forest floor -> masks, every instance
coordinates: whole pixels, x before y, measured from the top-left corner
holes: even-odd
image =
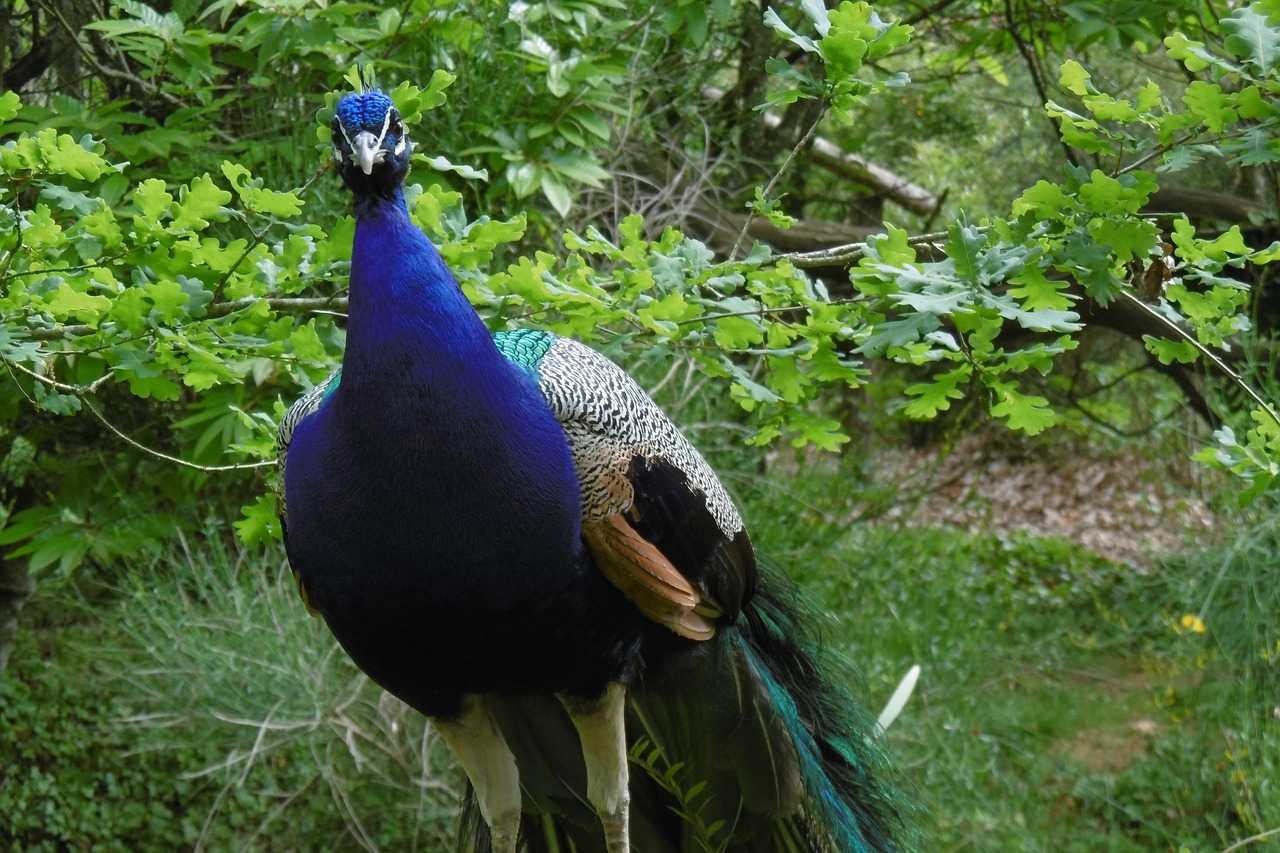
[[[883,485],[911,483],[930,487],[910,490],[919,496],[913,502],[892,507],[884,519],[913,526],[942,524],[973,533],[1007,534],[1015,532],[1070,541],[1106,559],[1149,571],[1160,557],[1182,553],[1189,547],[1204,547],[1219,541],[1222,521],[1203,495],[1221,485],[1205,482],[1213,473],[1186,457],[1174,458],[1135,447],[1092,448],[1078,441],[1036,447],[1034,455],[1007,430],[991,429],[964,437],[951,447],[889,451],[876,463],[876,480]]]
[[[887,507],[868,504],[867,512],[881,512],[878,522],[919,530],[949,528],[976,536],[1008,537],[1017,534],[1066,542],[1145,577],[1157,572],[1166,561],[1224,543],[1229,536],[1229,521],[1218,514],[1208,496],[1222,491],[1222,482],[1185,452],[1163,452],[1139,445],[1090,445],[1082,439],[1030,444],[1001,428],[970,433],[952,444],[921,449],[900,448],[881,452],[871,467],[876,492],[909,496]],[[1184,690],[1199,682],[1203,673],[1179,673],[1176,677],[1152,667],[1147,648],[1118,646],[1098,657],[1083,649],[1076,658],[1028,668],[1002,688],[996,678],[986,686],[1022,696],[1026,704],[1011,716],[1049,736],[1038,744],[1055,775],[1074,765],[1083,778],[1111,778],[1152,763],[1153,751],[1173,733],[1157,698],[1172,685]],[[1079,816],[1078,791],[1066,785],[1046,807],[1049,827],[1061,827]],[[1059,702],[1094,713],[1070,714],[1066,725],[1044,725],[1036,716],[1059,714],[1050,707]]]

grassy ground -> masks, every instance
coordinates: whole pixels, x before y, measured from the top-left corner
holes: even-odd
[[[1218,548],[1160,562],[1147,572],[1101,559],[1069,542],[1024,535],[973,535],[940,528],[842,524],[840,474],[807,476],[775,501],[811,520],[808,531],[779,523],[758,535],[840,618],[834,636],[865,669],[873,707],[887,700],[897,679],[915,662],[924,668],[917,694],[890,733],[891,750],[918,787],[935,850],[1083,851],[1222,850],[1237,840],[1280,826],[1280,558],[1275,508],[1261,508]],[[779,504],[757,517],[781,519],[787,511]]]
[[[859,491],[856,473],[810,471],[761,489],[742,483],[758,544],[810,588],[837,617],[830,634],[865,670],[868,701],[877,711],[912,663],[924,667],[918,690],[888,738],[925,811],[927,850],[1213,851],[1280,824],[1280,508],[1262,506],[1218,547],[1142,572],[1100,558],[1068,542],[1021,534],[977,535],[942,528],[849,522],[846,509]],[[450,831],[457,778],[421,721],[371,687],[333,648],[321,625],[305,616],[278,553],[243,557],[210,545],[183,545],[113,588],[77,598],[70,587],[43,589],[28,607],[22,639],[0,689],[0,847],[7,849],[441,849]]]

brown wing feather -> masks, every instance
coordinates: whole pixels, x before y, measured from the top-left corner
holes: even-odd
[[[637,533],[623,514],[615,513],[599,519],[585,522],[583,528],[584,538],[591,549],[601,570],[640,610],[645,616],[687,638],[698,640],[710,639],[715,633],[714,618],[719,615],[717,609],[704,603],[701,595],[684,575],[650,542]]]

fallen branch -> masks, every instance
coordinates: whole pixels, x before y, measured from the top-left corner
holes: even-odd
[[[938,198],[931,192],[885,168],[847,151],[824,137],[814,136],[809,149],[816,164],[839,176],[864,185],[913,213],[924,216],[934,212],[938,205]],[[763,116],[764,125],[770,130],[776,130],[782,126],[784,118],[774,112],[766,111]],[[719,100],[726,92],[714,87],[704,87],[703,92],[711,100]]]

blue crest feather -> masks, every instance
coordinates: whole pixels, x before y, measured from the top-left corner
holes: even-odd
[[[391,99],[379,90],[378,91],[346,95],[340,100],[336,109],[336,114],[343,125],[349,128],[380,128],[388,112],[393,106]]]

